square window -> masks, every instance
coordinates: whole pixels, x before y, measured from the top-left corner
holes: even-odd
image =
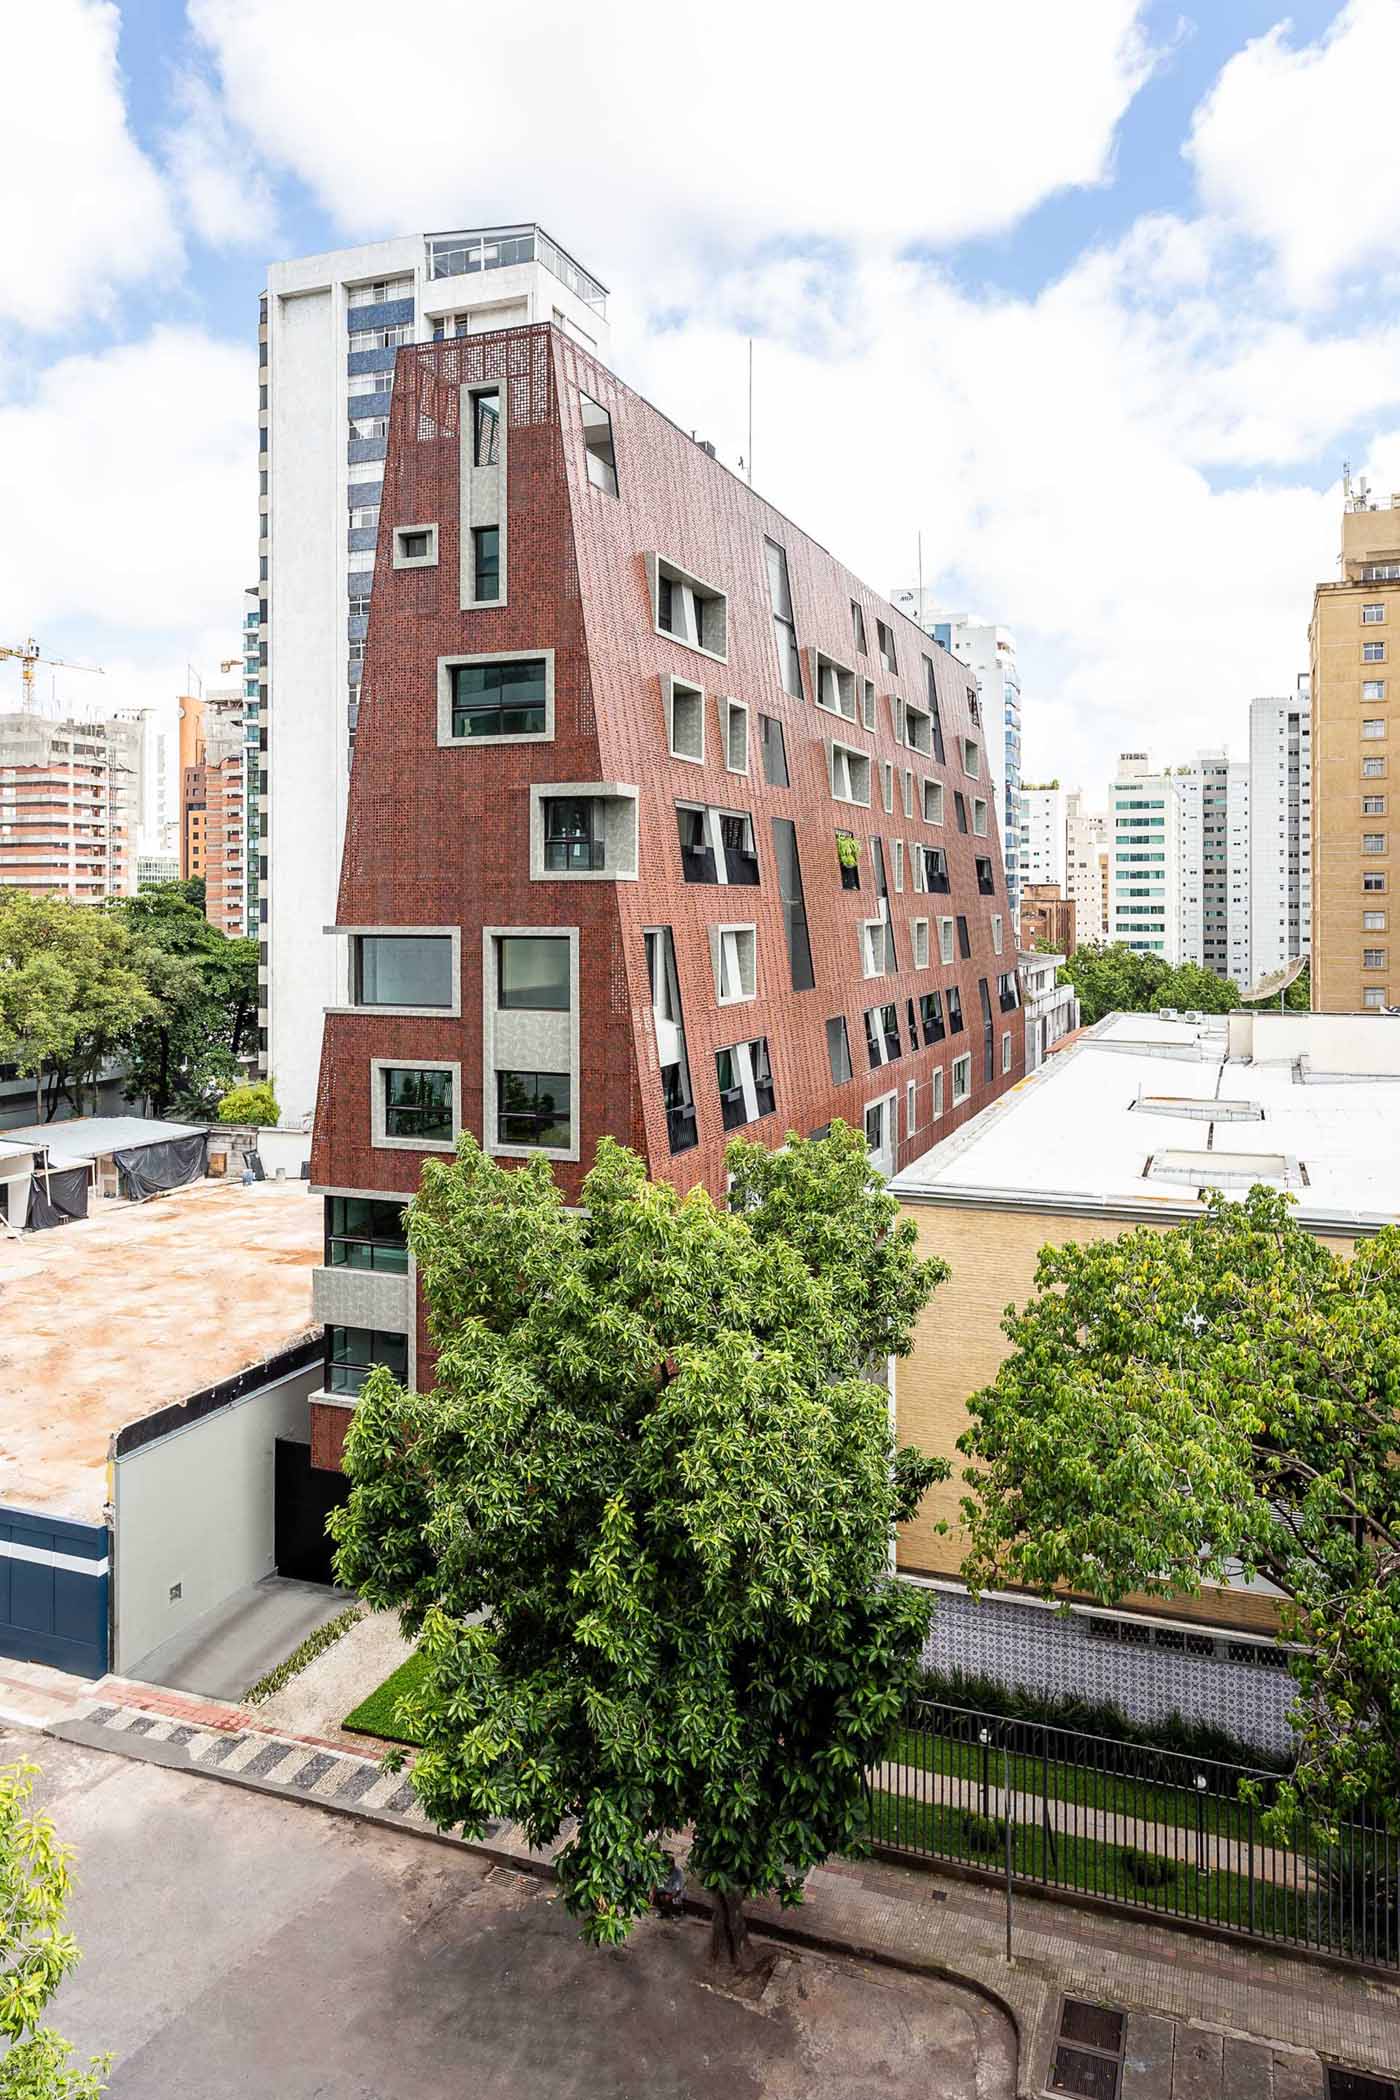
[[[581,390],[579,396],[588,480],[595,487],[614,496],[618,496],[618,483],[610,412]]]
[[[325,1331],[325,1391],[345,1395],[359,1394],[374,1367],[382,1365],[402,1384],[408,1377],[408,1338],[406,1334],[328,1324]]]
[[[1368,986],[1363,989],[1363,1007],[1367,1010],[1375,1011],[1384,1009],[1385,1003],[1385,991],[1384,987]]]
[[[1362,660],[1366,663],[1385,662],[1386,650],[1386,645],[1384,641],[1368,641],[1362,643]]]
[[[552,693],[553,671],[552,654],[532,657],[503,656],[461,661],[440,658],[440,669],[447,673],[450,685],[449,737],[453,741],[546,739],[552,735]]]
[[[829,1065],[833,1084],[843,1084],[852,1078],[853,1073],[846,1020],[842,1015],[827,1020],[825,1026]]]
[[[1387,952],[1385,948],[1368,947],[1363,950],[1363,967],[1368,970],[1384,970],[1387,965]]]
[[[954,1059],[952,1067],[952,1085],[953,1105],[960,1105],[970,1097],[971,1087],[971,1055],[964,1055]]]
[[[727,598],[717,588],[696,578],[661,556],[651,556],[648,563],[653,575],[653,609],[655,630],[697,651],[723,661],[727,656]]]
[[[1369,854],[1383,854],[1386,850],[1386,834],[1379,832],[1368,832],[1363,834],[1362,847],[1363,852]]]
[[[668,745],[671,756],[697,763],[704,762],[704,695],[701,689],[674,678],[664,680],[667,689]]]
[[[571,1148],[571,1078],[568,1073],[497,1071],[496,1139],[498,1144],[559,1151]]]
[[[438,527],[434,524],[395,528],[393,540],[393,568],[398,569],[418,568],[436,565],[438,560]]]
[[[1380,701],[1385,699],[1385,681],[1381,679],[1364,679],[1362,683],[1362,699],[1369,701]]]
[[[407,1145],[450,1146],[454,1138],[455,1071],[442,1067],[403,1067],[384,1064],[377,1067],[382,1111],[381,1133],[385,1139]]]
[[[1362,777],[1367,778],[1381,778],[1385,776],[1385,761],[1380,758],[1367,757],[1362,759]]]
[[[1377,910],[1366,910],[1362,916],[1363,930],[1370,932],[1378,932],[1387,930],[1387,915],[1385,911]]]
[[[1387,890],[1387,877],[1384,872],[1363,872],[1362,882],[1363,892],[1372,894],[1383,893]]]
[[[1386,810],[1386,797],[1382,795],[1365,795],[1362,799],[1362,811],[1363,815],[1377,816],[1384,815]]]
[[[1385,608],[1384,603],[1363,603],[1361,610],[1361,619],[1363,625],[1382,624],[1385,618]]]
[[[435,935],[365,934],[352,936],[352,1003],[359,1006],[435,1009],[451,1012],[457,1007],[451,934]]]
[[[498,1007],[502,1010],[569,1012],[572,1002],[569,940],[554,935],[522,936],[497,936]]]

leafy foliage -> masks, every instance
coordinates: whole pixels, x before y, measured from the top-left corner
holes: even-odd
[[[221,1123],[268,1127],[275,1126],[279,1120],[280,1110],[271,1084],[265,1080],[238,1085],[224,1095],[218,1105],[217,1116]]]
[[[47,2003],[80,1956],[76,1941],[63,1927],[71,1883],[71,1852],[57,1842],[51,1821],[29,1809],[37,1767],[24,1762],[0,1770],[0,2035],[8,2045],[0,2061],[0,2100],[95,2100],[104,2088],[109,2059],[94,2059],[87,2071],[70,2066],[71,2048],[54,2031],[39,2024]]]
[[[240,1076],[240,1057],[250,1045],[257,1004],[257,944],[253,939],[228,937],[204,918],[201,881],[147,886],[134,897],[108,908],[126,924],[139,948],[144,979],[156,1007],[130,1030],[122,1046],[129,1069],[128,1091],[158,1117],[176,1106],[197,1117],[210,1114],[215,1097]]]
[[[1303,1790],[1336,1809],[1369,1795],[1400,1828],[1400,1229],[1388,1228],[1342,1258],[1291,1220],[1286,1197],[1257,1186],[1241,1204],[1213,1194],[1201,1218],[1164,1232],[1143,1228],[1112,1239],[1041,1250],[1035,1299],[1003,1322],[1012,1346],[993,1383],[973,1399],[961,1448],[972,1460],[964,1509],[971,1542],[966,1572],[975,1586],[1010,1579],[1047,1591],[1063,1584],[1108,1603],[1131,1591],[1193,1593],[1238,1571],[1267,1578],[1283,1593],[1283,1634],[1300,1645],[1292,1660],[1300,1752],[1294,1780],[1279,1789],[1284,1814]]]
[[[861,1840],[864,1768],[902,1712],[930,1618],[929,1596],[887,1576],[891,1533],[947,1467],[892,1445],[887,1392],[868,1375],[888,1354],[907,1351],[912,1323],[946,1269],[916,1257],[913,1232],[870,1169],[863,1137],[839,1122],[821,1142],[792,1138],[782,1155],[742,1141],[731,1147],[732,1206],[649,1182],[637,1157],[605,1139],[575,1213],[566,1212],[546,1162],[503,1170],[463,1136],[453,1163],[429,1162],[407,1224],[438,1353],[433,1391],[410,1395],[381,1368],[366,1383],[345,1448],[351,1498],[333,1518],[339,1577],[373,1606],[397,1605],[427,1664],[402,1704],[406,1733],[423,1743],[411,1782],[435,1822],[478,1834],[492,1817],[516,1819],[541,1846],[577,1820],[557,1863],[564,1901],[594,1943],[619,1942],[666,1874],[665,1835],[692,1826],[691,1868],[715,1894],[718,1945],[742,1959],[742,1898],[771,1890],[793,1903],[812,1864]]]
[[[1240,994],[1233,981],[1221,979],[1196,963],[1170,967],[1159,957],[1136,952],[1124,943],[1080,946],[1058,972],[1058,982],[1074,984],[1085,1025],[1091,1025],[1113,1011],[1153,1011],[1163,1007],[1214,1013],[1228,1012],[1240,1006]]]
[[[136,943],[122,918],[99,909],[8,888],[0,891],[0,1057],[36,1079],[36,1099],[42,1103],[47,1082],[46,1116],[52,1117],[64,1093],[78,1114],[82,1112],[85,1091],[133,1028],[156,1011]]]

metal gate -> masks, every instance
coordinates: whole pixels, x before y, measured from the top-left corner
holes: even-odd
[[[275,1444],[275,1565],[280,1576],[313,1583],[333,1584],[333,1544],[325,1530],[329,1512],[348,1498],[351,1483],[343,1473],[312,1467],[310,1445],[279,1437]]]
[[[100,1677],[109,1668],[109,1535],[106,1527],[47,1516],[0,1505],[0,1655],[52,1665],[85,1677]]]

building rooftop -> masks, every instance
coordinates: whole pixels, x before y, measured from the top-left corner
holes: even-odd
[[[310,1271],[323,1259],[322,1205],[299,1179],[253,1185],[205,1181],[144,1204],[106,1207],[102,1215],[0,1243],[0,1501],[87,1521],[99,1521],[106,1499],[108,1439],[117,1428],[233,1376],[312,1331]]]
[[[1198,1214],[1207,1187],[1241,1195],[1255,1180],[1290,1192],[1300,1221],[1345,1232],[1400,1222],[1400,1017],[1243,1013],[1194,1021],[1139,1013],[1110,1015],[948,1139],[905,1167],[889,1184],[905,1200],[1178,1218]]]
[[[135,1116],[110,1117],[75,1117],[46,1123],[5,1128],[3,1135],[6,1142],[32,1148],[46,1146],[54,1160],[90,1161],[114,1152],[197,1135],[206,1127]]]

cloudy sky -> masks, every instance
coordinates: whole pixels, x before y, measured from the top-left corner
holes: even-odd
[[[611,286],[615,361],[623,376],[731,461],[745,448],[746,341],[756,340],[755,484],[881,590],[912,579],[921,534],[925,577],[950,605],[1005,621],[1020,643],[1027,771],[1099,790],[1126,744],[1172,759],[1227,740],[1242,752],[1247,698],[1291,689],[1303,663],[1312,582],[1334,573],[1343,458],[1387,496],[1400,488],[1400,152],[1394,127],[1400,0],[1201,0],[1185,9],[1148,0],[866,0],[863,6],[711,0],[702,17],[626,0],[484,9],[467,0],[45,0],[10,10],[0,162],[0,642],[35,633],[48,654],[105,663],[106,682],[56,673],[58,699],[165,702],[191,662],[209,676],[237,646],[241,588],[255,574],[255,310],[267,260],[403,231],[537,218]],[[18,676],[2,668],[0,704],[13,704]]]

